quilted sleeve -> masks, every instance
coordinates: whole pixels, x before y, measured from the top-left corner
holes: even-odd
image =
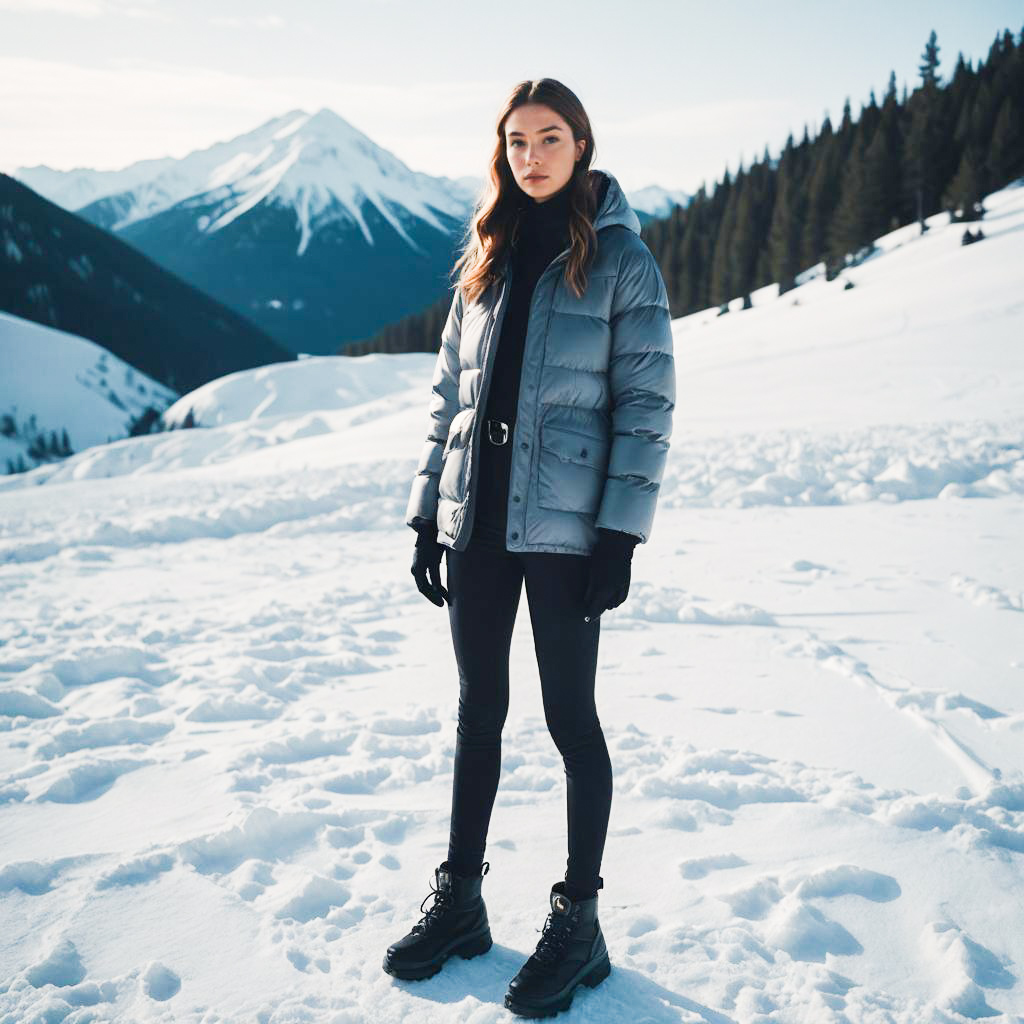
[[[459,354],[463,308],[462,290],[457,286],[444,328],[433,374],[427,435],[421,451],[406,510],[406,524],[414,528],[419,524],[436,525],[439,480],[442,466],[442,458],[451,422],[458,410],[458,393],[460,369]]]
[[[649,539],[669,446],[676,388],[671,320],[665,285],[656,261],[646,246],[639,239],[624,252],[613,298],[610,322],[612,331],[608,375],[611,403],[612,437],[605,485],[595,525],[599,527],[635,534],[643,543]]]

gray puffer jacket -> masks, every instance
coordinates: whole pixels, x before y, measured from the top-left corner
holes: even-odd
[[[509,551],[591,554],[601,527],[635,534],[643,543],[649,538],[669,445],[675,398],[673,343],[666,289],[656,261],[640,237],[640,224],[613,175],[601,170],[610,182],[594,223],[598,244],[583,296],[577,299],[563,279],[567,248],[541,274],[531,300],[514,431],[507,514],[506,546]],[[407,506],[406,524],[435,523],[440,544],[462,551],[472,532],[479,445],[486,442],[481,428],[497,342],[505,309],[510,263],[506,260],[502,276],[468,305],[457,287],[443,332],[432,381],[428,436],[422,449]]]

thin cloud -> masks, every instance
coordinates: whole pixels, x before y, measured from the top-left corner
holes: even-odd
[[[394,84],[290,76],[254,77],[200,67],[123,58],[103,67],[88,67],[38,59],[0,56],[0,124],[4,124],[3,171],[44,163],[55,168],[88,165],[97,169],[120,168],[141,159],[183,155],[250,130],[296,107],[312,113],[327,106],[416,170],[457,176],[462,168],[485,167],[494,110],[503,93],[503,84],[471,80],[428,83],[412,93]],[[24,105],[25,94],[33,97],[32,107]]]
[[[257,17],[246,17],[216,16],[209,19],[210,24],[218,27],[239,28],[254,28],[260,30],[271,30],[286,27],[285,19],[277,15],[265,15]]]
[[[155,0],[0,0],[0,10],[22,13],[60,14],[86,18],[97,18],[109,16],[117,16],[141,18],[164,21],[171,21],[170,17],[163,11],[157,9]]]

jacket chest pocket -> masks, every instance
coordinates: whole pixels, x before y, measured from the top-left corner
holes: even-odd
[[[549,423],[542,423],[538,463],[538,480],[537,503],[542,508],[596,515],[604,489],[609,448],[609,440],[581,433]]]

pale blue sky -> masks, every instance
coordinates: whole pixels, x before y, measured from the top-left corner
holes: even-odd
[[[654,183],[691,191],[768,148],[776,156],[788,133],[819,125],[827,109],[836,124],[847,95],[856,114],[873,86],[880,100],[892,68],[899,86],[916,84],[919,57],[931,28],[937,31],[944,79],[961,51],[975,62],[986,55],[996,32],[1008,28],[1017,37],[1024,22],[1024,0],[861,0],[853,5],[816,0],[678,2],[647,0],[502,4],[414,0],[155,0],[0,0],[0,171],[24,165],[120,167],[143,157],[175,156],[235,136],[293,108],[331,108],[415,170],[452,177],[484,174],[496,113],[512,84],[527,77],[556,76],[576,92],[590,113],[597,140],[596,166],[610,169],[628,190]]]

